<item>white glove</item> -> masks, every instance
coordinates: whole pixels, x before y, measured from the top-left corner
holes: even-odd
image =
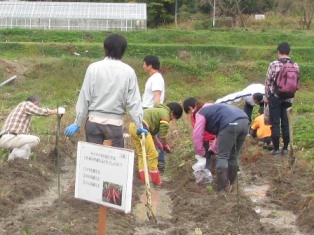
[[[58,107],[57,112],[59,114],[64,114],[65,112],[65,108],[63,107]]]

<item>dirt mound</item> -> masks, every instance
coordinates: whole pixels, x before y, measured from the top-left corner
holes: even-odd
[[[195,183],[195,178],[191,171],[192,163],[191,161],[185,164],[184,166],[171,180],[166,186],[171,190],[171,197],[174,203],[173,211],[174,217],[171,222],[178,228],[182,228],[181,234],[188,234],[188,232],[186,224],[195,223],[195,227],[201,227],[203,234],[273,234],[274,232],[277,234],[287,234],[286,231],[278,231],[271,225],[267,226],[261,225],[258,214],[253,210],[252,201],[243,195],[240,185],[239,195],[237,195],[236,185],[234,186],[232,192],[225,198],[218,197],[215,191],[211,185],[199,185]]]
[[[201,228],[203,234],[294,234],[286,228],[278,228],[272,224],[262,223],[260,215],[256,212],[253,201],[244,193],[245,185],[267,183],[269,187],[267,194],[271,202],[276,205],[278,209],[293,211],[297,217],[296,224],[299,230],[303,233],[313,234],[314,230],[314,198],[313,200],[314,176],[313,167],[299,157],[293,172],[288,168],[286,157],[274,157],[248,138],[242,150],[238,188],[235,184],[232,191],[224,198],[217,197],[214,187],[210,184],[204,185],[197,185],[191,168],[194,163],[194,152],[188,127],[190,123],[183,125],[181,119],[169,139],[174,147],[174,152],[166,156],[166,171],[164,175],[164,188],[168,190],[171,201],[171,217],[163,217],[158,213],[158,223],[142,222],[137,221],[135,214],[126,214],[113,209],[107,208],[107,235],[155,235],[159,234],[174,235],[182,235],[193,234],[194,228]],[[61,197],[59,201],[57,187],[58,177],[56,165],[57,153],[53,146],[54,136],[44,137],[32,160],[16,160],[7,163],[4,158],[0,158],[0,193],[0,235],[9,235],[31,234],[38,235],[53,235],[58,234],[67,235],[78,234],[85,235],[96,234],[98,221],[98,205],[74,198],[75,166],[75,154],[77,140],[83,140],[83,136],[65,140],[61,139]],[[0,60],[0,80],[3,81],[15,75],[23,79],[29,66],[33,71],[44,65],[40,64],[31,65],[30,61]],[[134,169],[132,204],[133,208],[139,203],[140,197],[143,193],[143,185],[137,178],[137,170]],[[191,76],[186,78],[186,82],[197,85],[198,81],[196,77]],[[183,60],[188,60],[190,55],[182,50],[178,56]],[[164,66],[163,73],[167,74],[175,68]],[[148,226],[161,232],[157,233],[146,230]],[[12,94],[1,94],[3,98]],[[137,227],[144,232],[138,233]],[[0,114],[0,120],[5,117]]]
[[[242,151],[241,171],[245,172],[245,178],[240,173],[239,180],[239,188],[234,184],[232,192],[224,198],[217,197],[212,185],[199,185],[195,183],[195,179],[191,168],[194,163],[193,153],[183,152],[180,156],[180,162],[175,158],[167,158],[165,181],[163,187],[168,190],[172,201],[172,217],[167,219],[160,217],[157,224],[147,222],[139,223],[133,214],[126,214],[113,209],[107,208],[107,234],[111,235],[152,234],[183,235],[190,234],[196,228],[200,228],[204,234],[293,234],[286,228],[278,228],[271,224],[261,223],[260,216],[256,213],[252,200],[243,194],[243,189],[246,184],[252,184],[266,181],[271,185],[267,193],[271,199],[279,208],[291,210],[297,215],[297,223],[299,230],[305,234],[313,232],[313,184],[314,174],[310,166],[299,159],[293,171],[286,167],[286,157],[275,158],[261,148],[253,148],[248,140]],[[18,160],[0,165],[1,176],[0,181],[1,186],[0,203],[0,233],[5,235],[18,234],[22,232],[38,235],[62,234],[66,235],[77,234],[88,235],[93,234],[97,231],[98,219],[98,205],[80,200],[74,198],[75,160],[70,158],[75,149],[75,143],[69,142],[61,142],[61,151],[72,151],[61,154],[63,168],[61,182],[69,181],[62,186],[61,201],[56,197],[46,198],[51,201],[38,207],[30,206],[23,210],[17,210],[17,207],[23,205],[28,199],[37,200],[38,196],[51,191],[51,182],[56,183],[55,152],[52,145],[47,149],[52,149],[49,153],[44,154],[38,150],[36,160],[30,161]],[[139,197],[143,192],[143,185],[138,181],[135,168],[134,172],[133,197],[132,202],[134,207],[139,201]],[[137,228],[149,227],[158,229],[162,233],[154,233],[147,231],[139,234]],[[184,140],[179,140],[182,144],[174,143],[178,155],[183,148]]]
[[[1,70],[3,74],[2,75],[1,81],[3,81],[15,75],[19,77],[19,79],[24,79],[24,77],[23,75],[27,69],[27,68],[24,63],[20,62],[22,61],[10,60],[2,60],[4,59],[0,60],[0,70]]]
[[[17,159],[16,160],[0,165],[1,178],[0,179],[1,190],[0,199],[0,217],[7,215],[10,210],[14,209],[21,203],[28,199],[38,196],[46,190],[49,180],[49,175],[41,165],[35,162],[31,162],[27,160]]]
[[[314,231],[314,226],[312,222],[314,218],[314,199],[313,195],[314,181],[314,173],[311,165],[302,159],[298,158],[292,170],[288,167],[288,156],[273,157],[269,153],[264,151],[261,158],[260,156],[256,161],[248,161],[249,155],[252,156],[251,151],[244,152],[242,164],[249,177],[250,184],[261,180],[270,182],[270,188],[266,194],[273,200],[271,201],[280,207],[287,210],[293,211],[297,218],[296,222],[301,232],[310,233]],[[250,146],[245,149],[250,150]]]

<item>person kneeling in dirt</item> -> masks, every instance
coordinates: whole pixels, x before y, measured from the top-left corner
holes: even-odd
[[[235,181],[237,175],[238,165],[238,155],[249,130],[249,119],[247,115],[243,110],[228,104],[214,104],[212,105],[204,106],[195,114],[195,125],[193,131],[193,141],[195,152],[201,156],[205,154],[203,144],[204,130],[217,136],[218,152],[216,166],[216,182],[218,195],[224,195],[229,190],[229,186]]]
[[[213,175],[214,173],[214,164],[215,166],[213,154],[215,154],[217,150],[215,149],[216,145],[216,141],[215,140],[216,136],[206,131],[204,132],[203,145],[205,152],[206,153],[202,156],[206,158],[205,170],[206,169],[210,170]],[[193,129],[195,125],[195,116],[198,111],[205,105],[212,105],[212,103],[204,103],[199,101],[195,98],[194,97],[190,97],[185,100],[184,99],[183,106],[184,112],[190,116],[190,119]]]
[[[158,165],[158,153],[155,146],[169,153],[172,151],[170,147],[167,142],[167,138],[166,137],[169,131],[169,122],[174,119],[180,119],[182,115],[183,110],[180,104],[175,102],[171,102],[166,105],[160,104],[155,105],[153,108],[149,108],[144,110],[143,124],[143,128],[150,132],[146,135],[145,144],[146,153],[148,161],[148,169],[153,183],[158,186],[162,185],[162,181],[160,175],[157,165]],[[136,151],[138,158],[138,165],[139,177],[142,182],[145,182],[145,177],[143,160],[141,143],[139,134],[136,129],[135,123],[131,122],[129,127],[129,131],[131,135]],[[159,133],[161,142],[156,135]]]
[[[271,150],[270,148],[272,147],[270,146],[271,140],[271,125],[266,125],[264,119],[264,108],[262,107],[261,106],[258,112],[260,114],[254,120],[251,126],[250,133],[250,134],[253,138],[257,138],[260,142],[264,143],[264,147],[267,149]]]
[[[4,125],[0,133],[0,147],[5,149],[12,150],[16,148],[21,149],[29,150],[35,147],[39,144],[40,140],[38,136],[28,134],[31,122],[32,117],[33,115],[40,116],[45,116],[57,114],[57,109],[51,110],[47,108],[40,108],[40,98],[37,96],[29,96],[26,101],[19,103],[9,115],[5,121]]]

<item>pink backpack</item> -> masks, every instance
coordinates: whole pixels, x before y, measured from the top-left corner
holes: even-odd
[[[289,59],[281,59],[279,60],[283,65],[279,72],[278,72],[276,77],[274,81],[275,93],[281,98],[287,99],[288,98],[293,98],[295,94],[299,87],[299,82],[300,78],[299,69],[295,66],[294,62]]]

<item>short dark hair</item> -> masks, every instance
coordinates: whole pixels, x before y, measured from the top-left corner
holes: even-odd
[[[260,104],[263,100],[263,94],[261,93],[254,93],[253,96],[253,100],[259,102]]]
[[[182,115],[183,111],[182,107],[179,103],[175,102],[171,102],[166,105],[167,106],[168,106],[171,112],[172,112],[176,119],[180,119]]]
[[[277,50],[280,54],[285,55],[289,55],[290,53],[290,45],[288,43],[284,42],[283,42],[279,44],[277,48]]]
[[[117,59],[119,60],[122,58],[127,47],[127,41],[123,36],[116,34],[111,34],[111,35],[107,37],[104,41],[104,48],[106,56],[113,59]]]
[[[197,102],[197,99],[193,97],[190,97],[186,99],[183,101],[183,108],[185,113],[188,114],[189,111],[189,107],[195,107]]]
[[[149,55],[145,57],[143,61],[149,66],[150,64],[155,70],[159,70],[160,68],[160,62],[158,57],[153,55]]]
[[[38,96],[30,96],[25,100],[28,101],[29,101],[33,103],[38,102],[40,101],[40,97]]]

